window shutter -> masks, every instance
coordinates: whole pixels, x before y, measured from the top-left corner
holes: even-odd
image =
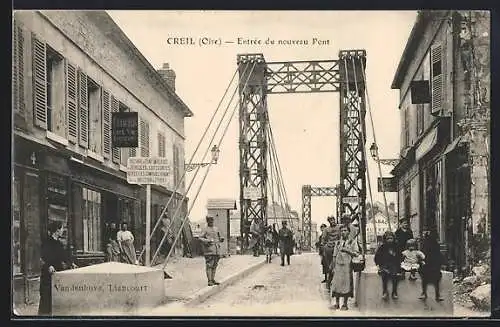
[[[149,157],[149,123],[145,120],[141,118],[140,121],[140,152],[142,157]]]
[[[442,44],[436,44],[431,47],[431,64],[432,92],[431,113],[435,114],[440,112],[442,108],[443,96],[443,75]]]
[[[161,157],[165,157],[165,146],[166,140],[165,142],[165,137],[162,133],[158,132],[158,156]]]
[[[114,147],[111,143],[112,149],[112,161],[115,163],[120,163],[120,148]],[[118,112],[119,110],[119,103],[117,99],[114,96],[110,95],[110,102],[111,112]]]
[[[103,130],[103,158],[109,159],[111,151],[111,134],[110,136],[111,127],[110,98],[110,93],[102,89],[102,98],[101,96],[102,104],[102,110],[103,118],[102,116]]]
[[[78,71],[79,93],[79,145],[85,148],[88,148],[88,121],[89,117],[88,104],[88,94],[87,79],[87,75],[81,71]]]
[[[32,47],[33,79],[33,103],[34,125],[43,129],[47,130],[47,110],[46,106],[47,102],[46,77],[46,44],[37,39],[33,33],[32,35]]]
[[[24,59],[24,40],[23,31],[21,27],[17,25],[14,26],[13,47],[13,71],[12,82],[13,98],[14,110],[24,115]]]
[[[77,75],[75,66],[66,61],[65,65],[66,87],[66,102],[68,133],[68,140],[73,143],[77,144],[78,134],[78,121],[77,98]]]

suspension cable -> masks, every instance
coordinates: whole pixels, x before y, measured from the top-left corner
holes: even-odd
[[[294,227],[293,221],[291,217],[291,214],[287,205],[288,201],[286,194],[286,190],[284,187],[284,183],[283,181],[281,168],[279,166],[279,159],[278,159],[276,147],[270,123],[268,125],[268,132],[271,143],[271,154],[270,158],[274,158],[273,162],[274,164],[274,168],[276,172],[277,176],[277,183],[279,200],[283,209],[284,209],[284,213],[292,228]],[[283,203],[284,200],[284,205]]]
[[[270,174],[271,179],[271,183],[269,183],[270,190],[272,203],[272,207],[274,219],[275,223],[277,220],[276,210],[275,208],[274,189],[274,179],[272,165],[272,159],[270,155],[269,160],[269,162],[271,167]]]
[[[183,230],[185,224],[194,205],[205,180],[211,167],[213,163],[211,160],[208,167],[190,207],[184,218],[177,234],[165,259],[164,264],[162,269],[165,268],[168,261]],[[202,160],[204,160],[207,153],[224,118],[237,90],[236,88],[227,107],[223,117],[219,123],[215,132],[209,143],[209,145]],[[231,121],[235,113],[239,103],[237,103],[234,107],[233,111],[229,119],[226,127],[218,144],[221,145],[223,141]],[[254,69],[256,65],[255,61],[247,78],[243,87],[244,91],[246,88],[249,80],[252,75]],[[160,248],[166,237],[167,233],[166,232],[154,256],[156,256]],[[175,216],[179,210],[180,206],[176,210]],[[198,167],[197,172],[198,172],[201,167]],[[191,183],[192,184],[194,177]]]
[[[366,152],[366,129],[364,119],[362,116],[361,107],[359,104],[358,109],[358,113],[361,121],[362,141],[363,160],[366,168],[366,175],[368,182],[368,188],[371,206],[371,210],[370,211],[373,225],[374,229],[375,240],[377,244],[378,244],[376,223],[374,213],[373,201],[371,183],[368,164]],[[354,80],[355,84],[356,92],[356,96],[359,97],[359,92],[357,79],[357,75],[355,65],[354,58],[351,57],[351,61],[353,65]],[[365,243],[366,241],[366,229],[365,231]],[[345,64],[347,64],[346,60],[344,57]],[[366,88],[366,83],[364,83],[364,87]]]
[[[204,132],[199,141],[188,163],[191,164],[202,142],[214,120],[215,117],[219,110],[223,100],[226,96],[228,92],[230,87],[234,80],[238,71],[237,69],[236,69],[221,99],[216,108],[216,109],[212,115],[210,120],[204,131]],[[157,219],[153,229],[150,234],[151,237],[154,233],[158,227],[164,214],[168,210],[168,206],[169,206],[177,191],[180,187],[184,181],[187,171],[183,168],[183,173],[180,180],[175,187],[164,208]],[[144,246],[139,255],[139,260],[145,252],[145,248]]]
[[[285,219],[290,220],[289,218],[286,211],[287,211],[286,207],[283,203],[281,191],[281,187],[279,177],[279,172],[277,168],[273,148],[273,144],[271,141],[270,148],[270,156],[271,172],[274,172],[274,177],[272,181],[276,183],[278,200],[279,203],[283,214]],[[269,133],[269,127],[267,130],[268,137],[270,138]],[[291,227],[293,227],[293,223],[290,221],[291,225]]]
[[[201,161],[205,160],[214,139],[228,111],[235,94],[236,94],[237,88],[236,88],[231,97],[221,118],[212,137],[202,158]],[[197,175],[201,168],[199,165],[196,170],[185,193],[177,206],[176,210],[172,217],[176,216],[182,206],[182,202],[183,202],[187,194],[191,188]],[[169,227],[163,236],[156,250],[151,262],[154,262],[162,246],[170,231],[170,227],[174,228],[172,221]],[[252,69],[253,71],[253,66]],[[246,68],[245,71],[246,73]]]
[[[367,102],[368,111],[370,119],[372,130],[373,142],[377,145],[376,136],[371,108],[369,95],[368,90],[366,77],[364,64],[362,60],[360,60],[363,79],[365,86],[365,90]],[[389,214],[385,189],[383,181],[381,181],[381,187],[383,195],[384,202],[386,215],[387,216],[388,224],[389,231],[392,231],[391,224],[391,218]],[[377,154],[377,160],[376,160],[378,167],[379,175],[382,180],[382,173],[381,164]]]

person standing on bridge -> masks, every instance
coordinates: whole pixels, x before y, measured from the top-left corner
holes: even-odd
[[[274,246],[273,241],[273,237],[272,226],[270,225],[266,227],[265,238],[264,237],[265,249],[266,259],[266,263],[271,263],[272,259],[273,249]]]
[[[323,256],[324,264],[327,267],[328,271],[326,285],[327,283],[327,289],[330,289],[330,285],[333,277],[333,269],[332,265],[335,242],[340,239],[340,232],[338,226],[336,226],[335,217],[330,215],[327,219],[330,225],[323,232],[321,238],[321,244]]]
[[[281,260],[281,266],[284,266],[284,263],[285,255],[287,260],[287,264],[290,265],[290,256],[292,252],[293,248],[293,234],[291,230],[287,227],[287,221],[283,221],[282,223],[282,227],[279,232],[279,241]]]
[[[261,220],[258,218],[254,218],[254,219],[250,227],[250,233],[252,237],[251,241],[250,242],[250,246],[253,250],[253,256],[258,257],[260,253],[263,233]]]
[[[319,238],[318,242],[316,244],[321,260],[322,272],[324,275],[324,280],[321,281],[321,283],[326,283],[328,278],[328,265],[325,265],[325,261],[323,252],[322,245],[321,247],[322,241],[323,233],[327,226],[325,225],[327,224],[321,224],[320,229],[321,232]]]
[[[349,297],[353,297],[354,283],[353,279],[352,258],[359,255],[357,241],[350,236],[350,231],[348,226],[342,225],[340,228],[341,240],[336,241],[334,251],[332,264],[334,268],[333,278],[331,285],[331,293],[335,300],[334,309],[339,309],[339,298],[343,296],[343,304],[340,310],[348,310],[347,302]]]
[[[206,219],[207,223],[207,227],[200,233],[199,239],[204,245],[204,251],[205,260],[206,274],[208,281],[208,286],[220,285],[215,280],[215,275],[218,264],[220,257],[220,243],[224,242],[224,239],[220,237],[220,234],[218,230],[214,225],[214,216],[207,216]]]
[[[277,256],[278,252],[279,238],[278,232],[276,228],[277,224],[276,223],[272,225],[273,242],[274,254],[276,254]]]
[[[386,231],[383,236],[383,242],[377,250],[374,259],[375,263],[379,268],[379,274],[382,279],[383,293],[382,297],[385,301],[388,297],[388,282],[392,280],[392,298],[397,300],[398,296],[397,289],[400,276],[401,255],[398,251],[397,244],[396,246],[394,232]]]

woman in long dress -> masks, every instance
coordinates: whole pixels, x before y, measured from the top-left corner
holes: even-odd
[[[111,223],[107,235],[108,233],[107,254],[107,261],[110,262],[119,262],[120,260],[120,247],[117,241],[117,231],[115,223]]]
[[[350,238],[350,229],[344,225],[340,227],[341,240],[337,241],[334,248],[333,258],[332,262],[333,268],[333,276],[330,289],[332,295],[335,299],[334,309],[340,309],[339,298],[343,296],[343,304],[340,310],[348,310],[347,302],[349,297],[353,297],[353,293],[354,285],[353,281],[352,258],[359,255],[358,251],[359,247],[356,240]]]
[[[51,282],[52,274],[57,271],[61,271],[71,266],[76,267],[72,262],[71,258],[65,249],[63,243],[59,240],[63,233],[63,226],[61,222],[53,221],[48,224],[48,235],[43,241],[41,251],[41,266],[40,289],[39,288],[40,296],[38,315],[51,315],[52,311],[52,287]]]
[[[132,233],[128,229],[128,225],[126,222],[122,222],[121,226],[121,230],[117,234],[117,240],[120,247],[122,262],[132,264],[136,264],[137,262],[136,253],[134,243],[134,237]]]

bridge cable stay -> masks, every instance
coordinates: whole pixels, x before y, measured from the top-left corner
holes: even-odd
[[[376,134],[373,119],[371,108],[370,99],[369,97],[367,84],[364,64],[361,59],[361,69],[363,80],[363,82],[365,85],[366,100],[372,129],[373,142],[377,145],[376,138]],[[391,224],[391,216],[390,218],[389,213],[386,196],[385,187],[383,182],[381,182],[381,187],[383,195],[384,202],[386,215],[388,223],[388,227],[389,231],[392,231]],[[377,160],[379,175],[380,178],[382,178],[382,172],[380,160]]]
[[[164,270],[172,254],[176,244],[179,239],[182,232],[185,224],[188,220],[189,215],[198,197],[200,191],[213,163],[211,160],[196,193],[191,205],[183,220],[178,232],[164,261],[163,265],[162,270]],[[238,107],[239,103],[236,103],[231,114],[224,131],[218,142],[220,148],[222,144],[225,136]],[[224,114],[213,136],[210,141],[202,160],[204,159],[210,148],[221,123],[225,116]],[[248,82],[252,74],[256,64],[256,62],[254,62],[250,72],[243,86],[243,90],[247,89]],[[232,101],[237,90],[237,87],[226,109],[226,113]],[[175,216],[179,210],[180,206],[176,210]],[[202,167],[198,167],[198,171]],[[184,198],[187,193],[184,194]],[[166,236],[162,240],[163,242]],[[161,247],[161,243],[159,247]]]
[[[371,210],[370,211],[373,225],[374,229],[374,232],[376,243],[378,243],[377,238],[377,231],[375,217],[374,212],[372,192],[371,183],[368,164],[367,160],[366,145],[366,129],[364,119],[360,119],[361,123],[361,127],[362,141],[361,143],[363,148],[363,156],[364,164],[366,168],[366,172],[368,188],[371,206]],[[351,61],[353,65],[354,82],[356,90],[356,96],[359,100],[359,95],[358,82],[356,76],[356,70],[355,65],[354,58],[351,57]],[[344,61],[346,72],[347,86],[347,90],[349,93],[349,78],[347,72],[347,61],[344,57]],[[361,118],[362,113],[361,110],[361,106],[358,105],[358,113]],[[359,226],[365,228],[365,236],[366,234],[366,226],[361,226],[361,221]],[[364,84],[366,89],[366,81]],[[366,238],[365,241],[366,244]]]
[[[232,96],[227,105],[223,115],[220,120],[212,137],[201,160],[202,162],[206,157],[212,145],[214,139],[227,113],[236,93],[236,89]],[[179,211],[182,206],[182,202],[191,188],[198,173],[201,167],[200,165],[196,170],[194,176],[193,176],[189,185],[174,213],[171,217],[176,217]],[[164,242],[170,231],[170,227],[174,224],[170,224],[168,231],[164,234],[156,251],[151,262],[154,262]],[[182,234],[182,229],[184,225],[183,223],[178,231]],[[169,252],[170,253],[173,249],[176,242],[175,240]],[[184,175],[187,173],[184,171]],[[187,218],[189,214],[185,217]],[[220,104],[223,101],[221,100]],[[200,189],[202,185],[201,183]],[[234,75],[233,78],[234,80]]]
[[[234,80],[237,74],[238,70],[236,69],[220,101],[212,115],[210,120],[204,131],[204,132],[199,141],[196,147],[189,160],[188,164],[191,164],[205,137],[209,129],[212,124],[217,113],[218,113],[222,103],[228,92],[230,87]],[[161,219],[167,210],[174,197],[185,179],[186,174],[186,170],[183,170],[183,174],[175,187],[165,206],[159,216],[150,234],[151,238],[157,229],[161,222]],[[138,257],[139,261],[145,251],[145,246],[144,245]],[[168,228],[169,230],[171,225],[169,225]]]
[[[271,140],[270,149],[271,149],[269,158],[271,170],[272,181],[271,185],[276,182],[276,187],[278,199],[279,204],[282,210],[283,218],[287,219],[290,223],[290,225],[293,229],[293,224],[288,213],[288,209],[286,205],[286,200],[284,204],[281,188],[283,186],[279,183],[281,182],[278,169],[276,165],[276,162],[273,149],[273,144]],[[270,140],[272,138],[269,134],[269,127],[266,131]],[[276,218],[276,212],[273,204],[274,217]],[[273,197],[274,198],[274,194]]]
[[[274,164],[274,168],[277,174],[278,195],[284,202],[284,207],[282,203],[287,219],[290,223],[292,229],[293,227],[293,221],[291,217],[291,213],[288,206],[288,198],[286,193],[286,189],[284,185],[284,181],[282,176],[282,172],[277,153],[276,145],[275,143],[271,125],[272,124],[268,123],[268,133],[270,141],[270,145],[271,153],[270,159],[273,158],[272,163]]]
[[[270,179],[271,181],[268,186],[268,190],[271,195],[272,207],[274,220],[276,221],[277,216],[276,213],[275,203],[274,192],[274,177],[273,173],[274,169],[272,169],[272,159],[270,155],[269,157],[269,163],[271,167],[270,172]]]

